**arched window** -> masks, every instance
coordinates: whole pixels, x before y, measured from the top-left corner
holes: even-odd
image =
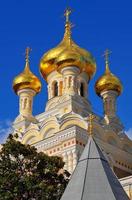
[[[80,94],[83,98],[85,96],[84,85],[84,83],[81,83],[80,86]]]
[[[58,96],[58,83],[56,81],[54,84],[54,96]]]

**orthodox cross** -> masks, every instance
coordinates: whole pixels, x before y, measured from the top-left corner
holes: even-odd
[[[89,117],[88,122],[89,120],[88,132],[91,137],[93,134],[93,119],[95,119],[95,116],[92,114],[90,114]]]
[[[69,17],[72,11],[70,8],[67,8],[64,13],[65,18],[66,16],[65,30],[64,38],[68,38],[69,42],[71,42],[71,28],[75,26],[70,22]]]
[[[72,11],[70,8],[67,8],[64,13],[64,15],[66,18],[66,22],[69,22],[69,17]]]
[[[29,53],[30,53],[32,49],[29,47],[27,47],[25,51],[25,57],[27,62],[29,62]]]
[[[109,55],[113,52],[108,49],[107,48],[102,56],[105,58],[105,61],[107,65],[109,62]]]

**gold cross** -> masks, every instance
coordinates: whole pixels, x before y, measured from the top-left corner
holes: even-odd
[[[70,8],[67,8],[64,13],[64,15],[66,18],[66,22],[69,22],[69,17],[72,11]]]
[[[108,49],[107,48],[102,56],[105,58],[105,61],[108,65],[109,61],[109,55],[113,52]]]
[[[29,47],[27,47],[25,51],[25,57],[27,62],[29,62],[29,53],[30,53],[32,49]]]
[[[93,119],[95,119],[95,116],[93,114],[89,114],[89,120],[88,118],[89,123],[88,130],[89,135],[92,136],[93,134]]]

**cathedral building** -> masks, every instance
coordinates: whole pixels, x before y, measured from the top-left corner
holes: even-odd
[[[13,88],[15,92],[19,97],[19,113],[13,124],[14,134],[17,133],[21,142],[25,144],[30,144],[36,147],[38,151],[42,151],[51,156],[61,156],[65,163],[65,169],[72,173],[88,140],[88,136],[87,131],[89,127],[89,118],[90,114],[94,115],[93,124],[93,129],[94,137],[97,143],[101,148],[105,156],[118,178],[122,180],[125,187],[130,197],[131,194],[132,176],[132,141],[127,136],[124,131],[124,127],[116,113],[116,101],[119,96],[122,93],[123,87],[120,80],[111,72],[108,57],[110,53],[107,49],[104,54],[105,58],[105,70],[103,75],[95,82],[95,92],[102,100],[104,111],[104,117],[97,115],[92,108],[89,98],[89,90],[88,88],[91,80],[96,71],[96,63],[94,58],[91,53],[77,45],[72,39],[71,30],[72,25],[69,18],[71,12],[68,8],[65,13],[66,18],[64,35],[62,41],[54,48],[45,53],[40,60],[40,72],[47,84],[48,92],[48,100],[46,104],[45,111],[35,116],[32,115],[33,101],[35,97],[41,90],[41,81],[30,71],[29,56],[30,49],[26,48],[26,61],[24,71],[13,79]]]

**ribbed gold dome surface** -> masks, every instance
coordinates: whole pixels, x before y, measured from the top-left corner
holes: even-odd
[[[69,66],[75,66],[79,68],[81,72],[83,71],[87,73],[90,80],[94,74],[96,70],[96,64],[94,59],[90,53],[84,49],[80,47],[72,40],[71,35],[71,24],[69,21],[69,19],[66,19],[65,30],[65,31],[63,39],[58,46],[52,49],[42,56],[40,63],[40,71],[43,77],[46,79],[47,76],[52,72],[56,70],[60,72],[62,68]]]
[[[116,76],[111,73],[107,62],[106,67],[106,69],[105,74],[98,79],[95,85],[95,90],[98,96],[99,95],[100,97],[101,92],[106,91],[112,90],[117,92],[118,94],[119,95],[120,95],[123,89],[123,87],[120,81]]]
[[[26,89],[28,88],[33,90],[37,93],[39,93],[41,89],[41,83],[39,79],[30,71],[28,57],[26,60],[25,68],[23,72],[14,78],[13,83],[13,88],[16,94],[17,94],[18,91],[22,89]]]

